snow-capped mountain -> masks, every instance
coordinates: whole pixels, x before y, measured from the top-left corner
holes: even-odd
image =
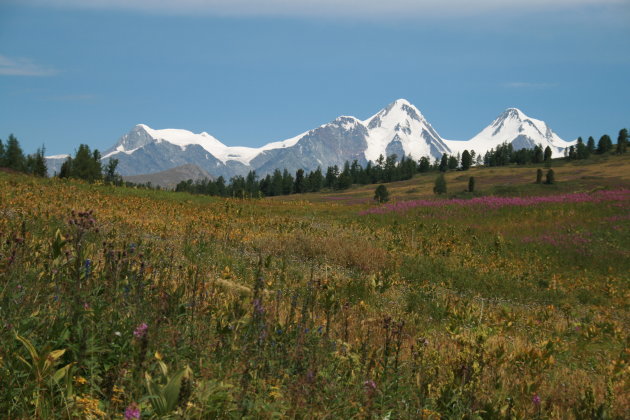
[[[270,143],[258,148],[228,146],[206,132],[198,134],[182,129],[154,129],[140,123],[126,134],[110,149],[103,154],[104,162],[112,158],[119,159],[118,173],[126,176],[153,173],[188,164],[195,165],[216,177],[223,176],[228,179],[236,175],[246,175],[251,169],[263,176],[277,169],[286,169],[293,173],[299,168],[309,171],[335,165],[342,166],[347,161],[357,160],[361,164],[394,154],[399,157],[410,156],[416,160],[423,156],[438,159],[444,154],[458,153],[466,149],[482,154],[504,142],[512,143],[515,149],[532,148],[538,144],[551,146],[554,156],[562,156],[565,148],[572,144],[561,139],[542,121],[530,118],[518,109],[511,108],[502,113],[492,124],[468,141],[456,141],[443,139],[417,108],[405,99],[400,98],[364,121],[351,116],[341,116],[328,123],[289,139]],[[60,164],[62,159],[51,159],[48,164]]]
[[[264,175],[278,168],[293,172],[301,168],[309,171],[334,165],[342,166],[346,161],[356,160],[365,165],[369,160],[376,161],[380,155],[387,156],[395,153],[400,157],[409,155],[416,159],[426,155],[437,157],[450,151],[443,140],[422,115],[418,109],[404,99],[399,99],[365,121],[349,116],[341,116],[331,122],[287,140],[273,142],[258,148],[227,146],[208,133],[196,134],[186,130],[176,129],[155,130],[141,123],[136,126],[103,155],[104,160],[114,158],[119,160],[119,172],[124,175],[134,175],[161,171],[188,163],[194,164],[216,176],[230,177],[245,174],[250,170],[256,170],[259,175]]]
[[[577,142],[568,142],[563,140],[547,126],[546,122],[529,117],[517,108],[509,108],[502,113],[488,126],[468,141],[457,141],[447,140],[446,143],[454,154],[466,150],[472,150],[481,155],[503,143],[511,143],[515,151],[524,148],[531,149],[540,144],[543,148],[550,147],[552,151],[552,158],[564,156],[564,150]]]
[[[427,121],[416,107],[404,99],[399,99],[362,123],[368,128],[367,146],[365,153],[366,160],[376,161],[380,155],[387,156],[395,153],[399,158],[403,156],[410,156],[415,159],[425,156],[441,157],[443,153],[450,153],[449,149],[440,136]]]

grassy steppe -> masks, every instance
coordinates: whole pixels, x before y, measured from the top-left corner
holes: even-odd
[[[177,193],[118,188],[0,173],[0,412],[4,418],[136,418],[222,418],[625,418],[630,410],[629,384],[630,158],[609,156],[583,163],[554,162],[557,185],[534,185],[536,167],[479,168],[446,174],[450,196],[463,197],[469,176],[476,176],[478,196],[531,197],[567,194],[566,202],[522,205],[441,204],[366,215],[375,186],[356,187],[346,191],[257,200],[222,199]],[[387,185],[395,201],[426,199],[446,201],[432,196],[434,173]]]

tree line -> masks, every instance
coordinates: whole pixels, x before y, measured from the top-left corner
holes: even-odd
[[[425,156],[416,161],[409,156],[403,156],[400,160],[395,153],[386,157],[381,154],[376,162],[368,161],[364,168],[357,159],[352,162],[346,161],[342,168],[336,165],[327,167],[324,173],[320,167],[310,173],[300,168],[293,174],[286,169],[278,169],[262,178],[252,170],[245,176],[235,176],[228,181],[221,176],[214,180],[181,181],[174,190],[216,196],[247,197],[251,198],[317,192],[323,189],[344,190],[353,185],[381,184],[410,179],[414,174],[433,171],[468,170],[472,165],[498,166],[549,162],[552,158],[552,150],[548,145],[544,150],[540,144],[531,149],[514,150],[512,144],[504,143],[488,151],[482,156],[468,150],[456,155],[443,154],[440,159],[431,160]],[[135,184],[123,181],[117,171],[118,159],[111,159],[103,166],[101,153],[96,149],[91,150],[87,144],[81,144],[75,152],[64,161],[56,177],[81,179],[91,182],[103,182],[114,185],[134,186]],[[33,154],[25,155],[16,137],[11,133],[5,144],[0,138],[0,167],[41,177],[48,176],[43,146]],[[575,146],[570,146],[565,152],[565,159],[586,159],[594,154],[604,154],[612,152],[619,154],[627,153],[628,130],[624,128],[619,133],[615,147],[610,136],[604,134],[596,144],[592,135],[585,143],[580,136]],[[156,188],[149,185],[137,185],[148,188]],[[440,185],[436,190],[443,190]]]
[[[5,144],[0,138],[0,167],[41,177],[47,177],[47,169],[45,157],[44,158],[45,151],[44,147],[39,148],[34,154],[25,155],[16,137],[12,134],[10,134]]]

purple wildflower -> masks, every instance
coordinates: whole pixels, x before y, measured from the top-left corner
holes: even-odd
[[[372,380],[366,380],[364,383],[364,387],[368,390],[376,390],[377,386],[375,382]]]
[[[141,416],[140,410],[137,404],[135,403],[131,403],[125,410],[124,416],[125,420],[138,419],[140,419],[140,414]]]
[[[541,399],[539,395],[538,394],[534,394],[534,396],[532,398],[532,402],[534,405],[538,407],[540,405],[541,401]]]
[[[373,214],[383,214],[393,212],[403,212],[413,208],[422,207],[469,206],[477,205],[489,208],[496,209],[508,206],[527,206],[550,203],[574,203],[593,202],[597,203],[605,201],[625,201],[630,199],[630,190],[626,189],[606,191],[599,191],[591,194],[583,193],[564,194],[558,195],[523,197],[497,197],[493,196],[477,197],[469,199],[431,200],[425,199],[419,200],[403,201],[372,208],[363,211],[359,213],[360,215]]]
[[[134,331],[133,334],[135,337],[139,339],[144,337],[146,334],[148,327],[149,326],[145,323],[141,323],[143,324],[138,325]]]

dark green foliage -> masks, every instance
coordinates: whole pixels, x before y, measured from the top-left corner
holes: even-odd
[[[467,170],[471,167],[472,163],[472,157],[468,150],[464,150],[462,154],[461,161],[461,167],[463,171]]]
[[[442,172],[446,172],[448,168],[448,155],[445,153],[444,153],[441,158],[439,165],[439,171]]]
[[[385,185],[381,184],[375,189],[374,200],[380,203],[384,203],[388,201],[389,201],[389,193]]]
[[[546,177],[546,181],[544,182],[549,185],[554,184],[555,182],[555,174],[552,168],[547,171]]]
[[[456,156],[451,155],[448,159],[448,168],[449,170],[453,170],[457,169],[459,161]]]
[[[339,175],[339,169],[336,164],[335,166],[328,167],[327,170],[325,177],[324,183],[324,187],[327,188],[334,189],[336,186],[337,178]]]
[[[597,147],[597,152],[598,154],[602,154],[610,151],[613,147],[611,138],[607,135],[606,134],[602,136],[598,142]]]
[[[628,140],[628,130],[624,128],[620,130],[617,141],[616,153],[621,154],[626,153]]]
[[[589,151],[587,147],[584,143],[581,137],[579,137],[576,144],[575,153],[577,159],[585,159],[589,157]]]
[[[542,149],[542,146],[538,145],[534,147],[534,152],[532,160],[533,163],[540,163],[544,161],[544,153]]]
[[[514,157],[514,153],[512,144],[504,143],[501,145],[497,146],[496,150],[492,149],[485,154],[483,159],[484,165],[489,166],[503,166],[508,164],[513,161]],[[542,158],[542,149],[541,151],[541,160]]]
[[[1,138],[0,141],[0,167],[4,167],[6,166],[5,159],[5,148]]]
[[[538,168],[536,174],[536,182],[537,184],[541,184],[542,183],[543,173],[542,169]]]
[[[23,172],[33,175],[43,177],[47,177],[47,169],[45,157],[44,158],[45,151],[44,147],[37,149],[36,153],[26,156],[24,154],[17,138],[12,134],[8,137],[6,147],[0,139],[0,167],[6,167],[16,171]]]
[[[304,175],[304,169],[300,169],[295,172],[297,173],[296,174],[293,189],[295,193],[302,193],[306,192],[306,183]]]
[[[551,160],[552,156],[552,151],[550,147],[548,146],[547,146],[544,151],[544,160],[545,162],[549,162]]]
[[[75,154],[74,158],[68,157],[68,159],[63,163],[58,176],[61,178],[71,178],[82,179],[91,182],[99,181],[103,178],[100,152],[96,149],[92,152],[87,144],[81,144]]]
[[[26,168],[26,159],[17,139],[12,133],[9,136],[4,154],[4,163],[6,167],[20,172],[24,172]]]
[[[595,142],[593,137],[591,136],[589,136],[587,143],[587,148],[590,154],[594,153],[596,151],[595,146]]]
[[[38,149],[35,154],[29,155],[26,158],[25,168],[25,172],[36,176],[43,177],[47,177],[47,168],[46,161],[44,156],[45,152],[43,147]]]
[[[469,179],[468,186],[468,192],[474,192],[475,190],[475,179],[472,175]]]
[[[418,172],[424,173],[429,171],[431,166],[430,161],[428,157],[421,157],[419,161],[418,168]]]
[[[115,185],[122,185],[122,177],[115,172],[119,162],[118,159],[110,159],[105,168],[104,181],[107,183]]]
[[[434,193],[439,195],[447,193],[447,186],[445,178],[443,173],[436,178],[433,191],[434,191]]]

